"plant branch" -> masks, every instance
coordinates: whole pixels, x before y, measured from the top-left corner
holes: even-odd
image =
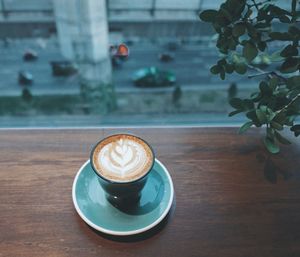
[[[276,115],[277,115],[287,109],[300,98],[300,93],[296,95],[287,105],[282,108],[283,109],[278,110]]]
[[[252,5],[249,5],[249,7],[253,7],[253,6],[257,7],[262,5],[266,3],[272,1],[270,0],[265,0],[265,1],[257,3],[253,3]],[[254,2],[253,0],[251,1]]]
[[[272,78],[271,72],[266,72],[263,70],[259,68],[249,64],[245,64],[251,69],[253,69],[257,71],[258,72],[259,72],[258,74],[250,75],[248,75],[248,78],[251,78],[259,76],[266,75],[270,78]]]
[[[256,4],[255,0],[250,0],[253,2],[253,6],[255,6],[256,10],[259,11],[259,9],[257,3]]]
[[[248,78],[255,78],[255,77],[268,75],[269,76],[271,72],[262,72],[260,73],[249,75],[248,74]]]
[[[285,83],[287,80],[287,78],[283,77],[285,76],[280,75],[274,71],[273,70],[270,74],[273,76],[274,76],[284,81]]]
[[[273,71],[267,72],[259,68],[249,64],[247,64],[248,67],[257,71],[258,72],[259,72],[258,74],[248,75],[248,78],[251,78],[259,76],[267,75],[270,79],[274,77],[280,78],[280,79],[284,81],[288,80],[284,77]]]

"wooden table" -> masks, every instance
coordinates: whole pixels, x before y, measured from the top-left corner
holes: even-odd
[[[0,257],[11,257],[82,256],[86,257],[93,256],[113,257],[118,256],[161,256],[165,257],[188,256],[245,257],[249,256],[276,257],[300,256],[300,145],[295,143],[280,154],[268,159],[260,142],[261,132],[253,130],[243,136],[236,135],[236,128],[155,128],[147,129],[135,128],[135,129],[5,130],[0,130]],[[105,136],[117,132],[130,132],[142,136],[154,147],[157,156],[169,169],[174,182],[176,198],[170,214],[161,225],[147,233],[138,236],[126,238],[106,236],[93,230],[80,219],[73,206],[71,196],[71,188],[74,177],[80,166],[88,159],[91,148],[94,143]]]

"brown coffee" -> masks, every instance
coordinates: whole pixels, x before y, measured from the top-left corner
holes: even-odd
[[[154,155],[152,150],[148,144],[143,140],[135,136],[126,134],[117,134],[119,135],[114,135],[107,138],[97,144],[92,154],[92,159],[93,165],[99,175],[106,179],[117,182],[128,182],[137,180],[145,175],[152,167],[154,160]]]

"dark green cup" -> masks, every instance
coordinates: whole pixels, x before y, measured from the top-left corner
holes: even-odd
[[[108,137],[112,137],[122,135],[126,135],[134,137],[144,142],[149,148],[152,153],[153,159],[148,171],[142,176],[134,180],[127,182],[114,181],[107,178],[100,174],[97,170],[93,163],[94,152],[98,145],[103,141],[107,139],[106,138],[98,142],[93,148],[91,152],[90,158],[90,162],[93,169],[95,173],[98,177],[98,181],[105,192],[108,201],[115,206],[122,209],[125,208],[130,208],[136,205],[139,201],[141,196],[141,192],[147,181],[148,176],[151,171],[155,161],[155,157],[154,152],[152,148],[146,141],[141,138],[134,135],[128,134],[115,134]]]

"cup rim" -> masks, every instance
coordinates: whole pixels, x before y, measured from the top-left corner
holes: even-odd
[[[155,154],[153,149],[151,145],[146,141],[142,138],[133,134],[127,133],[114,133],[116,134],[112,134],[98,141],[93,147],[90,153],[90,163],[92,168],[96,175],[105,181],[114,184],[131,184],[139,181],[146,177],[149,174],[153,167],[155,162]],[[106,178],[99,173],[95,167],[93,161],[93,155],[96,148],[99,144],[110,137],[118,136],[121,135],[126,135],[135,137],[144,142],[149,148],[152,153],[152,162],[150,167],[148,171],[142,176],[134,180],[128,181],[123,181],[125,182],[120,181],[116,181]]]

